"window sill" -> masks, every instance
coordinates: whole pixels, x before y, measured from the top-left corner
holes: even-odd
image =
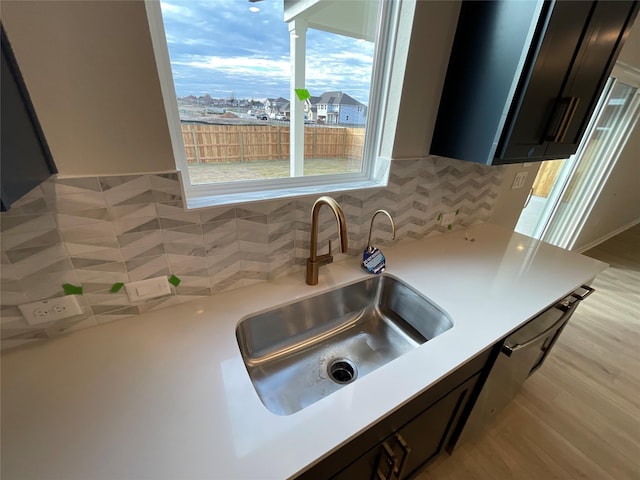
[[[221,185],[193,186],[189,187],[185,184],[185,209],[190,210],[200,209],[210,207],[224,206],[312,195],[319,195],[340,192],[376,188],[382,188],[387,186],[389,173],[389,160],[378,159],[375,174],[370,177],[363,175],[356,175],[351,179],[345,179],[343,175],[338,178],[333,177],[304,177],[300,179],[285,179],[260,182],[239,182],[230,186]]]

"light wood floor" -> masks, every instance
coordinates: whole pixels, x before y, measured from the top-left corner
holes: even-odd
[[[632,228],[584,253],[612,265],[595,279],[593,285],[597,291],[581,304],[562,334],[544,366],[528,380],[520,394],[491,424],[482,438],[472,444],[460,445],[451,456],[443,454],[415,476],[418,480],[529,479],[600,479],[607,480],[640,479],[640,224]]]

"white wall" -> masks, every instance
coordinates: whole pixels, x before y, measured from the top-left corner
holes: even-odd
[[[59,172],[65,175],[91,175],[173,171],[175,166],[143,1],[26,1],[2,0],[2,22],[12,46]]]
[[[493,211],[491,222],[502,226],[510,230],[514,230],[542,162],[536,162],[525,164],[521,163],[504,166],[503,181],[500,188],[498,199]],[[517,173],[522,171],[527,171],[528,173],[525,183],[522,188],[514,190],[510,189]]]
[[[460,1],[416,1],[414,19],[402,85],[394,91],[401,92],[399,103],[399,114],[395,128],[391,127],[394,134],[393,158],[410,158],[428,156],[450,53],[455,33],[460,6]]]

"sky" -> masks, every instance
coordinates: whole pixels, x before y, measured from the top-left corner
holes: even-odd
[[[283,0],[267,0],[251,3],[246,0],[162,0],[161,5],[177,97],[210,95],[214,98],[234,98],[259,99],[278,97],[289,98],[289,85],[290,75],[288,26],[283,20]],[[306,87],[312,95],[318,96],[326,91],[342,91],[368,106],[371,71],[374,51],[374,43],[310,29],[307,32]],[[250,12],[249,7],[259,7],[259,12]]]

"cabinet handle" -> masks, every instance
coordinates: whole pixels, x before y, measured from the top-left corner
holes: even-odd
[[[378,462],[376,469],[376,473],[375,478],[378,480],[393,480],[393,475],[396,469],[397,463],[394,452],[385,441],[382,445],[384,450],[379,457]],[[386,471],[381,470],[384,467],[386,467]]]
[[[590,295],[595,291],[595,289],[587,285],[583,285],[579,288],[586,290],[586,292],[581,294],[582,293],[575,292],[571,293],[571,297],[572,296],[578,300],[582,301]]]
[[[410,453],[411,453],[411,449],[400,433],[396,434],[396,439],[403,453],[402,458],[397,466],[395,471],[397,479],[401,478],[405,465]]]
[[[543,338],[549,333],[556,329],[565,322],[575,304],[571,304],[564,307],[564,312],[554,324],[549,327],[539,334],[532,338],[521,344],[516,344],[512,346],[504,345],[502,347],[502,353],[503,353],[510,357],[513,353],[521,349],[526,348],[530,345],[533,344]]]
[[[547,140],[552,142],[559,143],[564,141],[570,125],[575,115],[580,99],[579,97],[565,97],[560,100],[557,112],[563,112],[559,121],[557,121],[557,113],[551,123],[554,128],[554,132],[547,135]]]

